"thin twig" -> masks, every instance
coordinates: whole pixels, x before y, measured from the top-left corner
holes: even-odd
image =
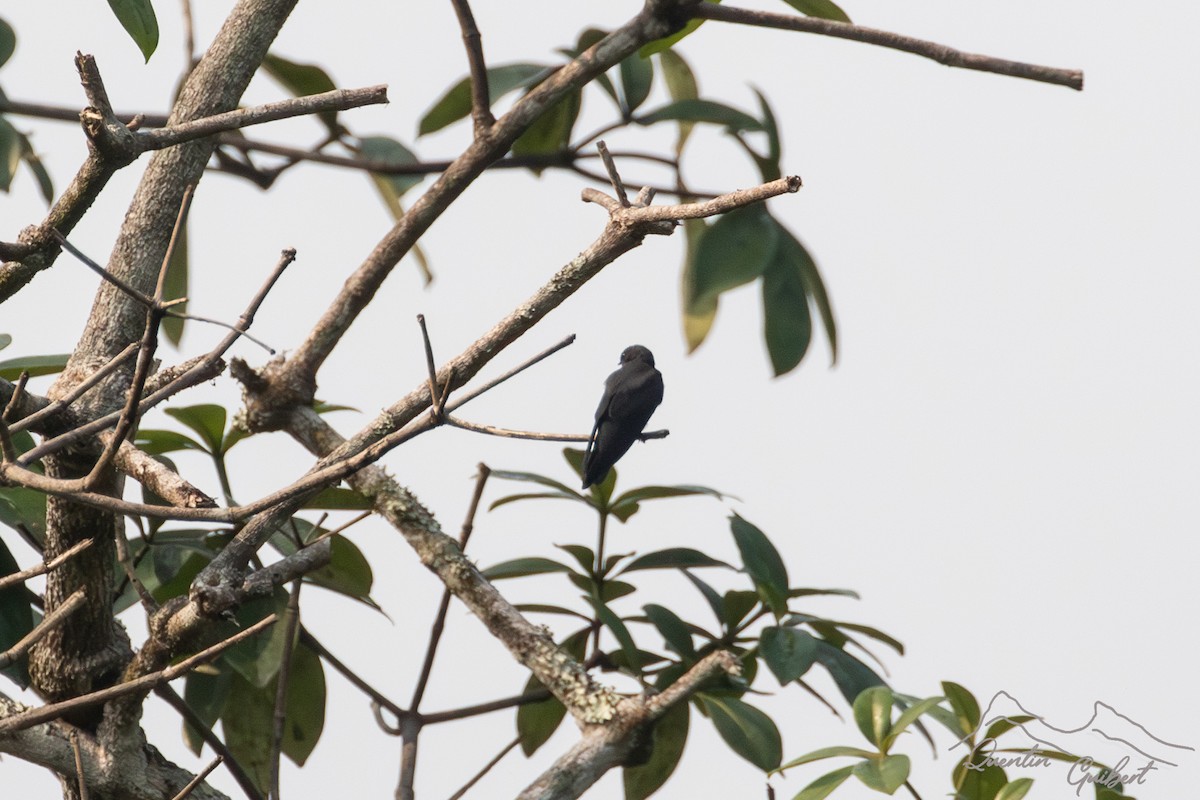
[[[522,694],[455,709],[421,715],[422,724],[435,724],[468,718],[495,711],[544,701],[554,696],[548,690],[543,688]]]
[[[102,279],[106,280],[132,299],[149,309],[154,307],[153,299],[134,288],[121,279],[117,277],[72,245],[61,232],[55,229],[50,233],[61,247],[90,269],[97,273]]]
[[[418,712],[429,679],[431,675],[434,660],[443,631],[450,601],[452,595],[448,589],[444,589],[430,634],[423,663],[410,705],[411,712]],[[474,519],[486,484],[491,471],[485,464],[479,463],[475,487],[458,541],[460,550],[464,551],[473,529]]]
[[[63,623],[75,611],[86,602],[86,594],[84,588],[79,588],[65,601],[44,617],[42,621],[13,646],[0,654],[0,669],[4,668],[23,657],[33,645]],[[1,726],[11,717],[0,721]]]
[[[474,776],[447,800],[459,800],[480,780],[520,743],[519,735],[508,744]]]
[[[399,706],[369,684],[356,673],[338,659],[318,640],[305,628],[301,625],[300,640],[345,677],[357,688],[369,697],[375,705],[385,708],[399,718],[408,713]]]
[[[178,793],[171,800],[184,800],[219,766],[224,762],[224,758],[218,755],[207,767],[198,774]]]
[[[625,188],[613,159],[604,141],[600,140],[596,144],[596,148],[608,175],[612,186],[622,207],[627,208],[631,206]]]
[[[473,124],[476,138],[480,138],[486,135],[495,123],[495,119],[491,113],[487,70],[483,52],[481,35],[467,0],[451,0],[458,19],[468,60],[471,86]]]
[[[417,319],[422,335],[427,368],[428,382],[431,400],[431,409],[436,420],[436,409],[440,396],[440,392],[434,356],[424,314],[418,314]]]
[[[479,433],[501,437],[541,441],[568,442],[584,443],[590,440],[590,435],[549,433],[508,429],[471,422],[447,415],[444,421],[450,426]],[[669,434],[668,430],[645,432],[638,437],[645,442],[645,440],[666,438]]]
[[[169,705],[177,711],[180,715],[212,750],[222,758],[226,768],[249,800],[264,800],[261,793],[249,775],[229,750],[225,744],[170,685],[164,683],[155,687],[154,692]]]
[[[105,377],[117,369],[127,359],[138,350],[139,343],[134,341],[99,369],[82,381],[75,385],[69,393],[61,398],[53,401],[40,410],[17,421],[11,428],[14,432],[30,428],[37,425],[53,416],[69,406],[76,400]]]
[[[82,755],[78,740],[78,729],[72,728],[69,736],[70,742],[73,752],[78,785],[78,792],[79,800],[88,800],[89,796],[82,760]]]
[[[810,16],[797,16],[757,11],[707,3],[697,3],[692,10],[693,17],[756,26],[812,33],[852,40],[898,50],[928,58],[947,66],[969,69],[1060,85],[1079,90],[1083,89],[1083,73],[1079,70],[1061,69],[963,52],[940,44],[886,31]]]
[[[11,418],[16,409],[20,404],[24,394],[26,385],[29,378],[29,374],[27,370],[22,370],[14,387],[9,402],[0,415],[0,423],[7,423]]]
[[[270,756],[270,783],[272,800],[280,800],[280,765],[287,708],[290,669],[299,618],[299,606],[298,599],[303,581],[298,579],[293,582],[284,614],[285,631],[280,663],[276,678],[277,682],[274,708]]]
[[[0,577],[0,591],[29,579],[48,572],[56,568],[88,548],[94,543],[94,539],[84,539],[52,559],[41,563],[22,571]]]
[[[456,401],[448,406],[447,411],[454,411],[484,393],[492,389],[564,348],[574,343],[577,335],[571,334],[556,344],[513,368],[494,379],[471,391],[458,395]]]
[[[120,684],[63,701],[27,710],[0,720],[0,736],[29,728],[59,718],[65,714],[78,709],[106,702],[115,698],[142,691],[184,675],[196,666],[214,658],[230,647],[260,632],[276,621],[276,615],[272,614],[257,623],[210,647],[165,669],[147,674]]]
[[[125,573],[127,582],[134,587],[136,593],[149,618],[158,610],[159,605],[136,574],[129,552],[129,544],[122,524],[118,524],[115,539],[116,549],[118,562]]]

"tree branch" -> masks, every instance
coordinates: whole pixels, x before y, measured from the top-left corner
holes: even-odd
[[[475,135],[477,139],[485,137],[491,130],[495,123],[495,119],[491,113],[487,70],[482,47],[482,38],[467,0],[451,0],[461,29],[469,66],[472,102],[472,115]]]
[[[699,3],[692,12],[695,18],[811,33],[856,41],[902,51],[931,59],[946,66],[963,68],[1065,86],[1077,90],[1083,89],[1083,71],[1055,68],[963,52],[947,46],[890,32],[817,17],[788,15],[737,8],[709,3]]]

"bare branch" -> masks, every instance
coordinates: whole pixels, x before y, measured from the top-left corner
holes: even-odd
[[[491,113],[487,70],[483,52],[481,35],[467,0],[451,0],[459,22],[468,59],[471,87],[473,123],[475,138],[481,138],[487,135],[495,123],[495,119]]]
[[[444,421],[450,426],[479,433],[501,437],[541,441],[570,442],[586,443],[591,439],[590,435],[549,433],[515,430],[469,422],[452,416],[447,416]],[[639,438],[644,441],[646,440],[666,438],[669,434],[668,430],[643,432]]]
[[[510,742],[474,776],[447,800],[459,800],[510,752],[521,742],[519,735]]]
[[[263,800],[262,796],[249,775],[224,744],[176,691],[168,684],[163,683],[155,687],[154,692],[177,712],[197,733],[200,737],[217,755],[221,757],[226,768],[242,790],[250,800]]]
[[[41,410],[20,419],[12,427],[13,431],[32,429],[62,411],[105,377],[117,369],[132,355],[138,350],[139,343],[135,342],[129,344],[126,348],[111,359],[104,365],[74,387],[69,393],[45,406]]]
[[[272,800],[281,800],[280,785],[280,759],[282,751],[292,656],[299,622],[299,607],[298,602],[302,581],[298,579],[293,582],[284,614],[285,631],[281,656],[276,679],[276,694],[272,722],[272,733],[270,745],[270,788]]]
[[[596,148],[604,166],[621,207],[628,208],[630,204],[625,188],[613,159],[604,141],[600,140],[596,144]]]
[[[79,746],[77,730],[72,729],[70,736],[70,741],[74,755],[76,773],[78,784],[78,792],[79,800],[88,800],[89,796],[85,776],[81,752]]]
[[[176,794],[172,800],[184,800],[219,766],[224,762],[223,756],[218,755],[208,766],[193,778],[180,792]]]
[[[697,18],[811,33],[852,40],[898,50],[928,58],[947,66],[964,68],[1059,85],[1078,90],[1083,88],[1083,71],[1048,67],[963,52],[944,45],[894,33],[816,17],[779,14],[705,3],[693,6],[692,15]]]
[[[48,572],[58,567],[86,549],[92,545],[94,540],[86,539],[79,542],[57,556],[27,569],[1,577],[0,578],[0,591],[29,579]]]
[[[110,687],[63,701],[27,710],[0,720],[0,735],[6,735],[57,719],[69,712],[149,689],[185,674],[198,665],[212,659],[233,645],[260,632],[276,621],[276,616],[272,614],[238,633],[180,662],[160,671],[150,673]]]

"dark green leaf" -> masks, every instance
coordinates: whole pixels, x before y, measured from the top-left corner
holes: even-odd
[[[687,740],[689,724],[689,703],[681,702],[671,707],[653,726],[650,757],[646,762],[634,767],[626,767],[623,772],[625,800],[644,800],[664,785],[678,764]]]
[[[427,111],[419,123],[418,135],[424,135],[441,129],[469,115],[471,111],[471,98],[470,81],[469,77],[460,80]],[[490,99],[493,104],[502,96],[518,89],[538,84],[549,72],[545,65],[529,63],[513,63],[489,68],[487,72]]]
[[[850,597],[856,599],[860,599],[860,595],[855,591],[844,589],[827,589],[805,588],[794,588],[789,590],[788,597],[792,598],[810,596],[826,596],[833,595]]]
[[[356,490],[342,487],[327,487],[305,502],[304,508],[327,510],[371,510],[373,506],[372,501]]]
[[[781,226],[781,239],[789,240],[788,248],[792,264],[798,269],[805,288],[805,292],[817,308],[821,316],[831,350],[831,361],[836,363],[837,355],[837,329],[832,309],[825,286],[814,260],[798,239]]]
[[[944,680],[941,685],[943,692],[956,716],[963,731],[974,732],[980,727],[980,710],[977,702],[972,693],[964,687],[956,683]]]
[[[199,435],[201,441],[205,444],[207,452],[212,453],[220,452],[223,440],[226,421],[226,411],[222,406],[214,404],[199,404],[187,407],[166,409],[166,413],[174,418]]]
[[[147,62],[157,47],[159,36],[158,23],[150,0],[107,0],[117,19],[139,48]]]
[[[706,302],[694,302],[689,308],[688,299],[695,296],[695,267],[708,227],[704,220],[690,219],[682,221],[686,239],[686,249],[681,281],[682,285],[684,334],[689,353],[694,352],[704,341],[712,327],[718,308],[718,297],[714,296]]]
[[[687,496],[706,495],[720,499],[725,496],[716,490],[701,486],[687,485],[678,486],[646,486],[626,492],[617,497],[609,507],[610,512],[618,516],[624,523],[638,508],[640,503],[646,500]]]
[[[847,23],[851,21],[844,11],[831,0],[783,0],[789,5],[807,16],[816,17]]]
[[[1007,716],[997,720],[988,727],[983,739],[996,739],[1004,733],[1020,724],[1033,720],[1035,717],[1028,715],[1014,715],[1010,717]]]
[[[558,492],[545,492],[541,493],[526,493],[506,496],[495,501],[489,506],[489,511],[510,503],[531,499],[568,499],[566,500],[580,499],[564,493]]]
[[[704,694],[699,696],[719,734],[732,750],[765,772],[778,768],[782,757],[782,743],[778,729],[770,717],[760,710],[739,699],[728,697],[720,697]]]
[[[513,144],[512,153],[517,156],[530,155],[547,155],[562,152],[568,149],[573,128],[579,113],[581,102],[581,91],[572,91],[547,110],[534,122],[525,131]]]
[[[585,572],[590,573],[594,570],[596,554],[590,548],[580,545],[555,545],[571,555],[580,565]]]
[[[8,191],[20,161],[22,152],[21,135],[4,117],[0,115],[0,191]]]
[[[648,604],[643,607],[647,617],[662,635],[667,646],[678,655],[687,660],[695,660],[697,655],[688,626],[682,619],[669,609],[657,604]]]
[[[721,599],[721,608],[719,617],[727,629],[733,629],[757,606],[760,598],[758,593],[754,591],[728,590]]]
[[[137,433],[136,442],[139,447],[151,455],[160,455],[171,452],[190,449],[207,453],[208,451],[203,444],[181,433],[169,430],[159,429],[140,429]]]
[[[839,621],[828,621],[833,625],[839,628],[859,632],[884,643],[891,647],[898,653],[904,655],[904,647],[902,643],[889,635],[875,628],[859,624]]]
[[[679,547],[665,549],[645,554],[636,558],[621,570],[620,574],[641,570],[656,569],[704,567],[714,567],[718,566],[732,568],[729,564],[711,557],[695,549]]]
[[[502,562],[483,570],[483,574],[488,580],[493,581],[517,577],[558,572],[574,573],[569,566],[544,557],[526,557]]]
[[[546,700],[535,703],[527,703],[518,707],[516,718],[517,731],[525,756],[531,755],[550,738],[565,716],[566,708],[556,699],[552,697]],[[560,648],[579,662],[584,659],[587,640],[590,634],[590,627],[576,632],[561,643]],[[526,683],[522,694],[528,694],[543,688],[542,684],[531,676]]]
[[[640,51],[641,56],[646,56],[665,51],[671,48],[679,41],[694,32],[705,20],[694,18],[688,21],[681,29],[670,35],[650,42],[642,47]],[[719,3],[721,0],[705,0],[708,2]]]
[[[201,553],[190,547],[183,547],[168,543],[156,541],[151,550],[151,557],[142,562],[153,569],[156,587],[152,591],[155,600],[161,603],[171,598],[186,595],[193,580],[214,555],[210,552]]]
[[[189,280],[188,229],[186,223],[181,229],[168,265],[164,283],[163,299],[170,300],[188,297]],[[165,316],[161,324],[162,330],[170,342],[176,346],[180,344],[186,321],[178,316]],[[187,313],[187,302],[172,307],[172,311],[179,314]]]
[[[326,688],[323,666],[318,655],[303,644],[298,642],[293,651],[288,675],[284,733],[282,748],[284,754],[297,765],[303,766],[315,747],[322,733],[325,720]]]
[[[911,704],[903,710],[893,725],[890,733],[883,745],[883,749],[889,749],[900,735],[921,716],[937,706],[945,698],[941,697],[931,697]]]
[[[827,669],[848,703],[852,704],[861,692],[873,686],[885,685],[883,679],[858,659],[826,642],[817,639],[816,659]]]
[[[339,534],[331,537],[331,558],[329,564],[306,574],[305,578],[318,586],[358,599],[377,609],[379,608],[369,596],[373,585],[373,574],[370,564],[359,548],[347,538]]]
[[[54,190],[52,181],[48,172],[37,154],[34,150],[28,137],[24,134],[18,134],[22,145],[21,157],[32,173],[38,185],[39,191],[47,204],[51,204],[54,198]]]
[[[642,664],[639,652],[628,629],[621,618],[604,603],[597,601],[593,598],[589,598],[598,618],[613,634],[619,643],[625,657],[626,662],[636,674],[641,672]]]
[[[672,102],[634,118],[636,124],[647,126],[666,121],[681,121],[719,125],[731,132],[752,131],[763,131],[762,123],[751,115],[727,105],[713,101],[700,99],[685,99]]]
[[[855,721],[865,738],[876,747],[881,747],[890,732],[893,701],[892,692],[885,686],[875,686],[862,691],[852,704]]]
[[[515,607],[519,611],[531,613],[545,613],[569,616],[588,621],[591,619],[585,615],[571,609],[559,606],[544,604],[528,603],[530,604],[516,604]]]
[[[811,783],[795,796],[792,800],[823,800],[849,778],[855,766],[847,766],[826,774]]]
[[[956,769],[955,800],[993,800],[1002,787],[1008,782],[1004,770],[994,765],[990,765],[976,769],[962,769],[962,764]],[[956,782],[961,779],[961,783]]]
[[[222,722],[225,743],[234,757],[261,791],[269,787],[274,693],[271,688],[258,686],[235,673],[232,677],[228,700]]]
[[[0,350],[4,349],[10,345],[12,341],[11,335],[7,334],[0,334]]]
[[[685,311],[689,314],[698,314],[722,293],[758,278],[774,259],[779,235],[779,227],[760,204],[731,211],[720,217],[707,231],[699,241],[695,259],[689,265],[691,272],[684,277],[685,295]]]
[[[0,66],[3,66],[10,58],[15,50],[16,44],[16,37],[15,32],[11,26],[4,20],[0,18]]]
[[[269,53],[264,59],[262,65],[263,69],[284,87],[288,92],[297,97],[322,93],[335,90],[337,87],[326,71],[319,66],[292,61]],[[328,129],[332,135],[339,135],[341,128],[337,121],[337,111],[325,111],[318,115],[322,122]]]
[[[628,116],[645,102],[650,92],[654,75],[653,64],[649,59],[635,53],[620,61],[619,72],[621,80],[622,115]]]
[[[764,320],[764,338],[775,376],[786,374],[800,363],[811,342],[812,324],[800,262],[808,258],[799,243],[779,225],[778,243],[773,256],[763,272],[762,297]]]
[[[766,156],[755,155],[755,160],[760,170],[763,182],[773,181],[781,177],[781,145],[776,118],[765,95],[755,87],[754,91],[759,102],[763,129],[767,135],[768,145],[768,151]]]
[[[911,768],[910,759],[904,755],[876,756],[859,763],[853,767],[853,774],[868,787],[876,791],[891,795],[907,781]]]
[[[411,150],[395,139],[383,136],[369,136],[360,139],[357,151],[361,158],[382,166],[404,166],[418,163],[419,159]],[[404,210],[400,203],[400,199],[407,191],[424,181],[424,175],[389,174],[385,171],[371,171],[371,177],[394,220],[398,220],[404,215]]]
[[[32,630],[35,623],[30,601],[31,595],[23,583],[0,590],[0,654],[19,641]],[[29,683],[26,658],[23,658],[3,668],[0,672],[23,688],[27,687]],[[19,571],[19,566],[2,539],[0,539],[0,578]]]
[[[621,581],[607,580],[603,583],[601,594],[601,598],[606,604],[614,600],[631,594],[636,591],[636,587],[630,584]]]
[[[45,541],[46,495],[40,492],[22,487],[0,487],[0,522],[18,530],[23,526],[39,543]]]
[[[556,480],[535,473],[494,470],[489,473],[490,477],[508,480],[532,482],[558,490],[567,496],[582,500],[586,500],[582,495]]]
[[[815,662],[817,646],[815,638],[806,632],[787,627],[772,626],[764,629],[760,636],[760,653],[780,684],[785,685],[803,676]]]
[[[224,712],[232,684],[232,671],[224,664],[223,660],[218,660],[214,665],[187,673],[183,696],[186,703],[204,724],[206,729],[211,729]],[[184,725],[184,738],[187,745],[194,754],[199,756],[204,745],[200,733],[185,720]]]
[[[276,624],[266,630],[229,648],[225,653],[225,660],[245,679],[258,687],[267,687],[277,672],[280,665],[286,632],[284,625]],[[286,602],[286,593],[277,589],[273,597],[250,600],[235,611],[236,629],[231,623],[224,637],[249,627],[273,612],[282,616]]]
[[[27,371],[30,377],[35,377],[60,373],[65,367],[70,354],[55,354],[53,355],[31,356],[0,361],[0,378],[12,381],[16,380],[22,371]]]
[[[686,568],[681,570],[683,573],[702,594],[708,603],[718,621],[723,620],[723,605],[721,595],[707,583],[693,575]]]
[[[735,514],[731,518],[731,530],[746,570],[763,600],[778,617],[787,612],[788,577],[784,563],[778,552],[765,534],[757,527]]]

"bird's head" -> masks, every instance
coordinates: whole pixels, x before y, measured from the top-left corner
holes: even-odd
[[[654,358],[650,350],[644,346],[640,345],[633,345],[626,348],[621,354],[619,363],[623,364],[635,361],[640,361],[645,363],[649,366],[654,367],[655,363]]]

